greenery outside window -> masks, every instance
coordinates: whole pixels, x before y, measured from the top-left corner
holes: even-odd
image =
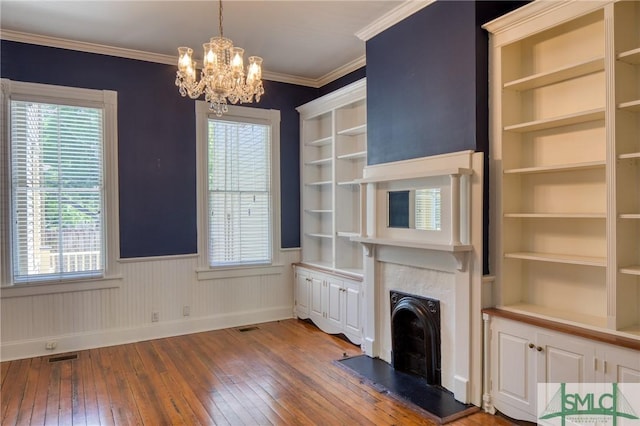
[[[116,96],[115,92],[16,82],[2,79],[3,123],[3,138],[7,139],[2,148],[2,172],[3,184],[0,191],[2,201],[1,222],[2,284],[40,284],[73,280],[104,278],[114,268],[117,249],[117,226],[116,215],[111,213],[117,211],[117,179],[115,171],[116,149],[115,134]]]

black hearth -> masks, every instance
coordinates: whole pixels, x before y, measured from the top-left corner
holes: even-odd
[[[428,384],[435,385],[441,385],[441,352],[440,329],[440,308],[438,300],[423,297],[391,290],[390,295],[391,309],[392,365],[396,370],[422,377],[426,379]]]

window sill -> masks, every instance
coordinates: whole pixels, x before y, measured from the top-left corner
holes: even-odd
[[[284,265],[278,264],[276,265],[246,266],[239,266],[223,268],[214,268],[216,269],[205,268],[197,269],[196,273],[198,281],[202,281],[215,279],[247,277],[253,276],[281,274],[284,269]]]
[[[121,287],[122,276],[111,276],[102,278],[72,281],[49,282],[22,284],[17,284],[10,286],[0,287],[0,299],[20,297],[37,296],[41,295],[54,294],[73,292],[100,290]]]

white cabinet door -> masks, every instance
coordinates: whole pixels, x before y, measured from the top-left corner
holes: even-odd
[[[604,358],[605,362],[602,367],[604,375],[604,382],[611,383],[640,383],[640,352],[629,349],[608,346],[603,350],[605,351]]]
[[[309,318],[322,330],[327,333],[334,334],[342,333],[351,341],[356,344],[360,344],[362,339],[361,322],[361,312],[360,301],[361,283],[347,279],[340,279],[328,273],[323,273],[301,267],[296,267],[295,280],[295,310],[298,317],[304,319]]]
[[[340,332],[343,327],[343,290],[344,286],[342,281],[334,279],[328,279],[325,284],[327,301],[326,306],[326,313],[325,317],[331,326],[336,328],[336,332]]]
[[[295,311],[298,318],[305,319],[309,318],[309,311],[311,288],[311,279],[307,271],[297,268],[296,267],[295,278],[296,282],[295,293]]]
[[[310,288],[311,292],[310,313],[310,317],[318,326],[320,322],[322,322],[324,317],[323,300],[323,284],[324,282],[321,276],[310,274]]]
[[[344,284],[345,285],[343,294],[344,298],[344,325],[345,333],[357,336],[359,341],[362,333],[361,331],[360,292],[360,284],[355,282],[345,281]]]
[[[589,342],[570,338],[563,334],[540,332],[536,336],[536,351],[538,356],[537,379],[539,383],[582,383],[595,381],[595,345]]]
[[[492,377],[491,381],[492,397],[495,407],[502,412],[511,417],[535,422],[535,398],[536,389],[535,360],[536,354],[535,347],[530,347],[535,338],[534,331],[530,328],[514,322],[506,321],[496,318],[492,318],[492,344],[491,348],[492,360]]]

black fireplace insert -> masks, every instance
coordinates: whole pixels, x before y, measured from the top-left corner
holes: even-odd
[[[441,385],[441,375],[440,304],[438,300],[392,290],[390,294],[391,308],[392,364],[396,370],[422,377],[426,379],[428,384],[435,385]]]

